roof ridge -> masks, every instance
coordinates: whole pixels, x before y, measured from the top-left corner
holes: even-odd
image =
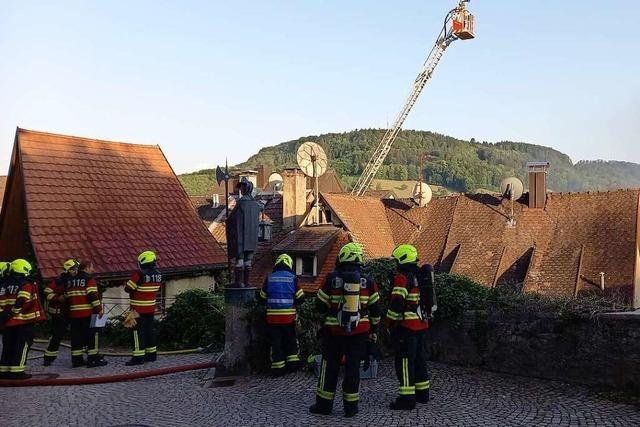
[[[121,141],[117,141],[108,139],[102,139],[90,138],[79,136],[66,134],[56,133],[41,131],[34,130],[17,127],[17,133],[30,133],[38,135],[67,138],[86,141],[99,143],[103,143],[123,145],[129,146],[148,147],[160,147],[159,144],[147,144],[133,143]]]

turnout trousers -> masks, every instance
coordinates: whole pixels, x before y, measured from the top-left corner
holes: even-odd
[[[316,396],[316,403],[319,408],[328,410],[332,408],[336,390],[339,370],[343,356],[345,363],[344,378],[342,383],[343,399],[345,410],[350,407],[357,407],[359,400],[360,370],[361,362],[365,358],[368,333],[346,336],[340,336],[327,333],[323,339],[322,358]]]
[[[51,335],[49,338],[48,344],[44,354],[44,360],[54,361],[58,356],[60,343],[67,329],[69,322],[68,316],[64,314],[58,314],[56,315],[51,315]]]
[[[294,322],[289,324],[267,324],[269,338],[271,347],[271,372],[275,375],[283,374],[287,368],[292,371],[300,367],[300,359],[298,353],[298,346]]]
[[[409,402],[415,402],[416,398],[428,398],[430,386],[430,378],[428,373],[424,348],[424,340],[427,330],[415,331],[402,327],[397,327],[392,334],[392,341],[395,352],[395,369],[400,384],[399,389],[399,396],[401,400],[405,400]]]
[[[2,345],[2,353],[0,357],[0,377],[7,378],[13,377],[17,374],[24,374],[29,350],[33,342],[34,335],[33,324],[24,324],[6,328],[3,330]]]
[[[77,365],[81,364],[83,359],[83,355],[86,351],[89,361],[99,360],[98,350],[99,352],[99,338],[98,329],[94,328],[90,328],[91,317],[86,317],[82,318],[70,318],[71,330],[71,346],[72,364]]]
[[[140,316],[137,320],[137,324],[133,331],[133,350],[132,355],[134,360],[140,360],[155,361],[157,356],[157,350],[154,329],[154,316],[153,312],[148,314],[140,314]]]

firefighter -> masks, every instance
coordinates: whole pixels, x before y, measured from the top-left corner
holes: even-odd
[[[294,371],[299,368],[300,362],[295,328],[296,314],[295,304],[305,296],[303,290],[299,287],[297,278],[293,272],[293,260],[288,254],[281,254],[276,259],[273,272],[266,278],[263,287],[258,294],[260,298],[266,301],[267,305],[266,321],[268,326],[268,332],[271,345],[271,371],[274,376],[283,375],[287,370]]]
[[[433,312],[436,308],[433,287],[433,268],[429,265],[418,268],[418,254],[416,248],[411,245],[404,244],[395,248],[392,254],[397,266],[397,271],[393,280],[393,287],[388,310],[386,314],[385,323],[390,330],[391,338],[395,353],[395,369],[400,384],[398,397],[390,405],[391,410],[413,410],[417,403],[425,403],[429,401],[430,378],[427,370],[426,359],[424,351],[424,338]]]
[[[69,270],[77,266],[75,259],[69,259],[63,265],[63,271],[59,276],[48,283],[44,290],[46,301],[46,310],[49,314],[51,318],[52,335],[50,336],[47,347],[44,354],[44,366],[50,366],[57,357],[60,343],[67,329],[69,322],[69,313],[65,298],[65,286],[70,277]]]
[[[72,366],[74,368],[85,365],[90,368],[103,366],[108,363],[98,354],[99,348],[97,336],[93,335],[90,327],[92,314],[102,315],[102,306],[98,292],[97,284],[94,278],[85,271],[80,271],[80,264],[76,259],[68,260],[68,275],[64,285],[65,289],[64,295],[68,306],[71,329],[71,344]],[[85,350],[88,356],[86,363],[83,357]]]
[[[353,242],[342,247],[339,253],[335,270],[327,276],[324,284],[317,294],[317,308],[326,314],[323,326],[319,333],[322,346],[322,359],[316,395],[316,403],[310,407],[310,412],[316,414],[329,415],[332,411],[341,360],[345,360],[344,378],[342,383],[344,410],[345,417],[352,417],[358,413],[360,373],[361,362],[365,357],[367,350],[367,340],[375,341],[377,337],[375,332],[380,319],[379,296],[376,284],[361,272],[363,253],[361,247]]]
[[[156,254],[152,251],[148,250],[141,253],[138,257],[139,270],[134,272],[131,278],[125,285],[125,291],[130,295],[130,309],[138,315],[135,328],[133,330],[133,341],[134,345],[132,357],[126,364],[127,366],[138,365],[148,362],[156,361],[157,351],[153,328],[156,308],[156,295],[161,286],[162,276],[156,265]]]
[[[3,327],[3,343],[2,354],[0,358],[0,378],[7,379],[27,379],[32,376],[24,372],[29,350],[33,341],[34,332],[33,328],[35,323],[44,319],[44,313],[40,304],[37,286],[30,277],[32,270],[30,263],[23,259],[16,259],[11,264],[9,276],[0,289],[0,327]]]

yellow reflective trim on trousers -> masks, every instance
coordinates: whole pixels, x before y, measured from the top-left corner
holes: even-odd
[[[0,373],[4,372],[8,372],[9,371],[9,367],[8,366],[0,365]]]
[[[29,347],[28,343],[25,342],[22,353],[21,361],[19,366],[23,368],[24,370],[24,366],[26,365],[27,356],[29,348]]]
[[[85,351],[82,349],[80,350],[72,350],[71,353],[72,356],[79,356],[83,355]]]
[[[89,349],[87,353],[89,355],[97,355],[98,353],[99,347],[98,349],[99,344],[98,339],[98,333],[94,333],[94,344],[93,348]]]
[[[295,362],[300,361],[300,359],[298,355],[288,355],[290,356],[286,356],[286,361],[289,362]]]
[[[410,386],[409,381],[408,362],[408,358],[403,358],[402,360],[403,366],[402,364],[403,372],[403,386]]]
[[[346,402],[357,402],[359,399],[359,393],[344,393],[343,391],[343,400]]]
[[[394,287],[392,291],[392,295],[399,295],[406,298],[406,297],[408,294],[408,292],[406,288],[402,287]]]
[[[57,357],[59,352],[57,351],[53,351],[45,350],[44,355],[50,357]]]
[[[139,342],[138,332],[135,330],[133,331],[134,341],[134,345],[133,356],[143,356],[145,355],[145,351],[140,349]]]
[[[328,400],[334,400],[335,394],[335,393],[323,391],[318,389],[316,392],[317,396],[318,396],[323,399]]]
[[[415,387],[417,391],[429,390],[430,388],[430,380],[426,380],[428,381],[421,382],[417,382],[415,383]]]
[[[277,369],[285,367],[285,361],[278,361],[276,362],[272,362],[271,364],[271,368]]]
[[[8,372],[17,373],[24,372],[25,370],[25,366],[9,366]]]
[[[324,392],[324,386],[326,370],[326,360],[323,359],[321,363],[321,369],[319,383],[318,388],[318,392]]]
[[[399,389],[399,394],[402,395],[414,395],[415,393],[415,387],[411,386],[410,387],[406,387],[400,386]]]

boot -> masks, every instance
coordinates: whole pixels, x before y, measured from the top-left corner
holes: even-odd
[[[23,372],[16,372],[12,373],[9,373],[9,375],[6,379],[17,380],[27,380],[33,377],[31,376],[33,375]]]
[[[411,410],[415,409],[416,401],[414,396],[409,397],[405,396],[398,397],[393,403],[392,401],[389,407],[392,410]]]
[[[155,362],[157,359],[157,353],[155,352],[151,352],[153,353],[149,353],[145,354],[145,362]]]
[[[72,368],[76,368],[79,367],[87,365],[84,359],[83,356],[72,356]]]
[[[429,402],[430,397],[429,393],[429,389],[425,390],[419,391],[416,391],[416,402],[418,403],[425,404]]]
[[[252,267],[250,266],[245,266],[244,269],[244,280],[243,287],[250,287],[251,285],[249,284],[251,271],[252,271]]]
[[[316,403],[309,408],[309,412],[312,414],[323,415],[329,415],[332,413],[333,401],[320,398],[321,397],[316,397]]]
[[[354,416],[358,413],[358,402],[344,402],[344,417],[349,418],[350,418]]]
[[[124,364],[127,366],[132,366],[141,365],[145,363],[144,357],[142,356],[133,356],[129,361]]]
[[[48,356],[44,356],[43,365],[44,366],[49,366],[55,361],[56,357]]]
[[[244,279],[244,267],[236,267],[234,273],[234,279],[235,279],[234,283],[235,287],[243,287]]]

